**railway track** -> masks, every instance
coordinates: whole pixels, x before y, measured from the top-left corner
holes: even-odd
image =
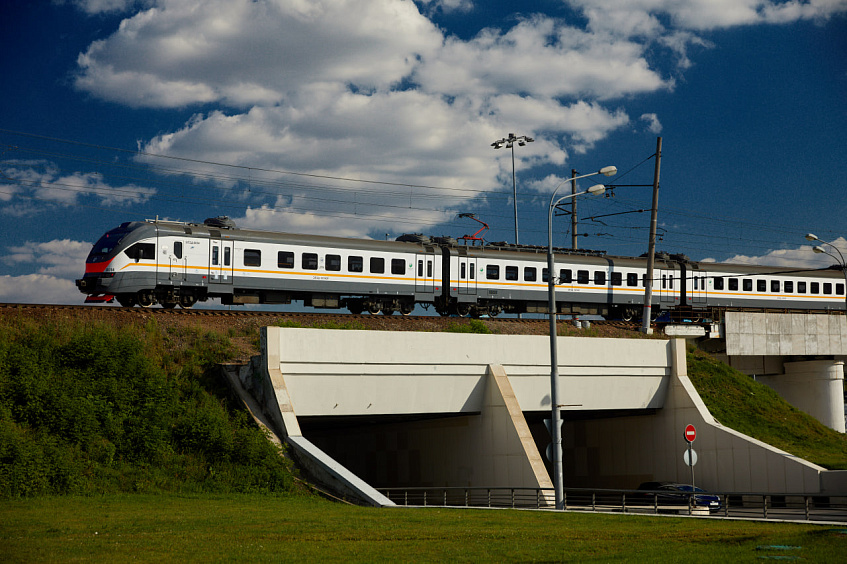
[[[403,330],[409,330],[409,326],[424,323],[442,325],[466,320],[470,318],[442,317],[435,315],[381,315],[340,313],[330,312],[303,312],[233,309],[190,309],[153,307],[149,308],[96,305],[9,303],[0,303],[0,311],[37,312],[42,315],[48,315],[52,312],[83,313],[89,312],[101,315],[128,315],[191,318],[205,318],[203,317],[248,319],[255,318],[277,318],[302,322],[306,324],[349,323],[357,321],[368,324],[376,322],[381,326],[393,326]],[[506,326],[521,326],[536,328],[540,334],[546,329],[548,322],[547,317],[519,318],[506,315],[482,319],[487,325]],[[591,320],[591,325],[600,328],[614,328],[626,331],[638,331],[641,323],[616,320]],[[559,323],[566,323],[570,320],[563,319]]]

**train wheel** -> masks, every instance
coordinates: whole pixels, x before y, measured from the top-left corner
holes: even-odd
[[[361,314],[364,309],[364,303],[360,300],[348,300],[347,305],[348,309],[351,314],[357,315]]]
[[[382,309],[381,305],[377,302],[372,302],[368,304],[367,305],[367,309],[369,313],[374,315],[379,313]]]
[[[148,308],[154,306],[155,300],[152,293],[143,292],[139,292],[138,297],[138,303],[141,307]]]
[[[182,294],[179,299],[179,304],[181,308],[185,309],[189,309],[194,306],[197,301],[197,297],[192,294]]]
[[[394,314],[396,310],[392,308],[384,308],[382,309],[382,313],[383,315],[387,315],[389,316]]]
[[[457,314],[461,317],[468,317],[471,312],[472,307],[471,304],[465,303],[457,304]]]
[[[400,313],[405,316],[406,316],[410,315],[413,311],[414,307],[414,305],[410,303],[403,303],[400,307]]]
[[[173,309],[177,306],[176,302],[162,302],[161,305],[164,309]]]
[[[123,307],[133,307],[136,303],[136,299],[134,295],[128,294],[123,294],[116,296],[118,303]]]
[[[624,308],[621,312],[621,320],[629,322],[634,320],[639,316],[636,308]]]

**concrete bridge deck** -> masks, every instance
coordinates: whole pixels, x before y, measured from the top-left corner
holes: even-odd
[[[550,410],[548,337],[397,332],[343,331],[268,327],[263,330],[263,355],[253,371],[243,370],[239,379],[261,406],[271,428],[292,447],[311,470],[335,485],[378,505],[391,503],[372,488],[400,486],[552,487],[548,466],[541,454],[549,438],[541,420]],[[683,430],[688,423],[697,426],[697,485],[718,491],[821,493],[847,491],[844,473],[832,473],[720,425],[708,412],[687,377],[684,340],[565,338],[558,339],[564,423],[565,483],[570,486],[632,488],[647,480],[689,481],[689,468],[683,463]]]

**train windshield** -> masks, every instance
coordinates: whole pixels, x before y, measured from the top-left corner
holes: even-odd
[[[121,241],[132,230],[121,227],[109,231],[98,240],[94,245],[88,256],[87,262],[91,263],[106,260]]]

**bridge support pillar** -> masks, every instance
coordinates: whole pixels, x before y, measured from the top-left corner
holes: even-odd
[[[757,380],[771,387],[787,401],[799,409],[819,420],[823,424],[841,433],[845,433],[844,398],[843,390],[844,378],[844,362],[831,360],[810,360],[812,361],[784,362],[784,374],[763,376],[758,376]]]

